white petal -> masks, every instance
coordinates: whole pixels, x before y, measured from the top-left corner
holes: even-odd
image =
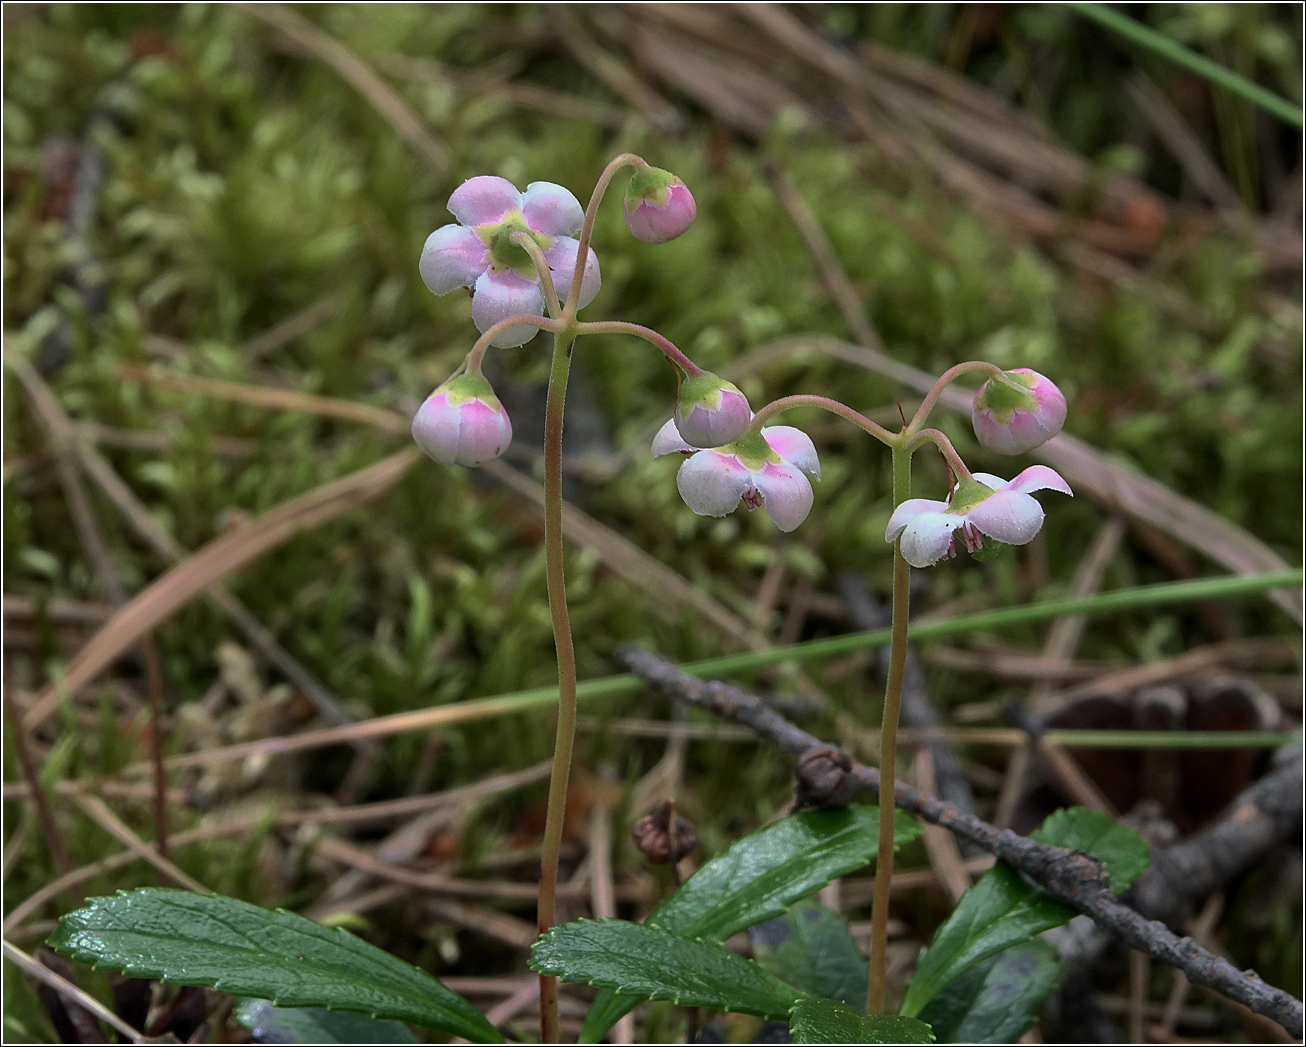
[[[718,517],[726,516],[735,509],[744,493],[752,486],[753,475],[733,456],[709,450],[701,450],[690,458],[681,466],[677,476],[677,486],[687,506],[697,514]]]
[[[1001,542],[1012,545],[1022,545],[1028,543],[1038,532],[1044,520],[1044,513],[1040,504],[1031,496],[1008,488],[990,496],[964,515],[964,519],[984,534]]]
[[[523,216],[531,230],[551,236],[575,236],[583,226],[584,212],[575,196],[566,188],[550,182],[532,182],[521,196],[521,208]]]
[[[788,426],[775,426],[762,429],[761,434],[771,448],[784,459],[819,481],[821,477],[820,465],[816,449],[810,437],[799,429]]]
[[[521,196],[511,182],[498,176],[475,176],[458,187],[449,198],[448,209],[464,226],[476,226],[501,220],[505,214],[519,206]]]
[[[904,558],[911,566],[919,568],[931,566],[947,555],[952,545],[954,531],[963,523],[960,516],[935,512],[925,512],[916,516],[902,531],[900,548]]]
[[[575,261],[580,241],[568,236],[561,236],[543,253],[553,275],[556,291],[561,301],[566,300],[575,271]],[[581,287],[579,307],[586,307],[600,291],[601,277],[598,260],[594,251],[590,247]]]
[[[923,514],[930,513],[942,514],[947,508],[949,503],[925,499],[908,499],[901,503],[894,511],[888,523],[885,536],[886,542],[892,542],[907,525]]]
[[[543,298],[538,284],[521,276],[511,269],[500,273],[488,271],[476,281],[471,312],[476,327],[483,333],[499,321],[518,314],[543,315]],[[490,343],[497,347],[507,347],[525,344],[538,332],[536,327],[523,325],[510,328],[496,336]]]
[[[793,531],[806,519],[812,508],[814,497],[810,482],[796,466],[768,463],[761,472],[754,475],[753,483],[763,495],[765,511],[781,531],[788,532]]]
[[[692,453],[700,450],[685,442],[678,429],[673,418],[663,425],[653,439],[650,455],[654,458],[671,453]]]
[[[996,491],[1005,488],[1009,482],[995,475],[982,472],[976,472],[972,474],[975,480]]]
[[[444,295],[460,287],[472,287],[489,265],[487,246],[472,229],[451,223],[434,231],[425,241],[419,262],[419,272],[427,287],[436,295]]]
[[[1048,489],[1073,496],[1073,492],[1067,482],[1054,470],[1044,465],[1035,465],[1027,468],[1015,477],[1005,488],[1009,491],[1028,493],[1034,491]]]

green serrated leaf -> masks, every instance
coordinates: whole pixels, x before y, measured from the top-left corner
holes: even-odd
[[[939,1040],[946,1043],[1015,1043],[1032,1025],[1038,1009],[1055,986],[1060,972],[1056,950],[1046,942],[1036,939],[1005,950],[977,964],[945,986],[920,1012],[920,1018],[928,1023]]]
[[[481,1042],[503,1042],[502,1037],[474,1007],[424,972],[340,929],[332,930],[285,910],[269,911],[235,899],[153,887],[90,900],[85,907],[63,917],[49,942],[53,949],[95,966],[181,985],[206,986],[234,995],[265,998],[282,1007],[322,1007],[411,1022]]]
[[[935,1038],[929,1025],[918,1019],[899,1016],[868,1016],[853,1008],[833,1000],[807,996],[796,1003],[789,1019],[794,1044],[932,1044]]]
[[[1068,921],[1076,914],[1020,877],[1012,868],[1000,862],[964,893],[958,905],[922,955],[900,1013],[914,1017],[950,981],[984,959]],[[1083,851],[1100,860],[1111,876],[1113,889],[1122,890],[1147,866],[1147,845],[1136,832],[1103,815],[1080,808],[1054,813],[1031,838],[1056,846]]]
[[[784,819],[743,838],[709,862],[657,908],[647,922],[689,937],[719,942],[748,927],[783,914],[791,904],[816,892],[837,877],[861,868],[874,859],[878,838],[878,806],[857,805],[842,809],[801,813]],[[597,1043],[615,1023],[641,1001],[604,990],[599,993],[586,1016],[580,1039],[584,1043]],[[897,811],[895,818],[895,847],[900,847],[920,834],[920,824]]]
[[[759,922],[782,915],[793,902],[813,894],[836,877],[861,868],[874,858],[877,849],[879,810],[876,806],[856,806],[835,810],[809,812],[788,817],[742,839],[703,866],[693,877],[655,909],[646,922],[689,937],[720,941]],[[895,848],[915,838],[921,831],[919,824],[899,811],[895,820]]]
[[[690,939],[664,929],[612,919],[597,921],[583,920],[551,928],[532,949],[530,966],[540,973],[607,988],[641,999],[668,1000],[680,1005],[709,1007],[774,1019],[784,1019],[802,994],[759,966],[716,944]]]
[[[356,1013],[312,1008],[279,1008],[262,999],[244,999],[235,1010],[235,1020],[251,1034],[255,1042],[273,1044],[413,1044],[420,1042],[402,1022],[379,1019]]]
[[[814,995],[843,1002],[860,1010],[865,1005],[869,969],[844,917],[809,899],[794,905],[785,916],[756,925],[750,930],[754,959],[773,974],[799,989]]]
[[[1146,840],[1133,828],[1121,824],[1106,814],[1083,807],[1072,807],[1054,812],[1040,829],[1031,834],[1031,839],[1059,847],[1083,851],[1098,860],[1110,875],[1112,892],[1119,895],[1150,865],[1150,847]]]

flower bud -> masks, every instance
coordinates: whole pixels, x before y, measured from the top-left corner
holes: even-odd
[[[703,372],[681,380],[675,416],[676,427],[686,442],[692,446],[711,448],[720,447],[737,439],[747,430],[752,418],[751,409],[744,394],[731,383],[710,372]]]
[[[667,242],[679,236],[689,228],[696,216],[696,206],[693,196],[683,181],[672,173],[658,168],[648,167],[637,171],[629,182],[624,199],[624,214],[627,227],[633,236],[642,241],[655,244]]]
[[[1006,455],[1017,455],[1036,448],[1060,432],[1067,413],[1066,398],[1052,381],[1030,369],[1020,368],[988,380],[977,392],[972,406],[972,420],[975,433],[981,445],[989,450]]]
[[[698,844],[695,828],[689,820],[679,815],[674,801],[665,801],[655,812],[642,818],[633,829],[632,837],[637,847],[651,864],[666,864],[679,861],[693,852]]]
[[[478,466],[500,455],[512,440],[512,428],[508,416],[487,380],[477,370],[451,378],[431,393],[417,411],[412,424],[412,436],[425,453],[439,463]]]
[[[859,789],[859,784],[852,772],[852,761],[846,754],[827,746],[814,746],[801,753],[796,772],[798,785],[796,808],[801,809],[824,807],[844,807],[851,803]]]

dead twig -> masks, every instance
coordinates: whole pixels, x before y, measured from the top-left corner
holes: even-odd
[[[902,783],[894,783],[894,805],[977,844],[1024,873],[1051,896],[1082,913],[1127,944],[1183,970],[1191,981],[1208,987],[1278,1022],[1293,1035],[1303,1035],[1303,1003],[1287,993],[1265,983],[1252,972],[1242,972],[1189,939],[1178,937],[1162,923],[1148,920],[1112,895],[1106,873],[1097,862],[1085,854],[1043,844],[993,826],[976,817]],[[671,662],[631,645],[625,645],[616,652],[620,665],[672,696],[752,728],[786,752],[797,754],[826,743],[797,727],[740,688],[719,682],[706,682],[684,674]],[[854,763],[851,773],[861,789],[879,794],[881,784],[878,770]],[[1294,767],[1299,795],[1301,770],[1299,759]]]
[[[137,1030],[131,1027],[97,1000],[66,979],[42,965],[34,958],[5,940],[2,944],[4,957],[16,964],[31,977],[55,990],[108,1024],[131,1043],[143,1043],[148,1039]]]

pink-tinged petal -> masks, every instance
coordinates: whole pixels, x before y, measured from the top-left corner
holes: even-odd
[[[810,437],[799,429],[788,426],[775,426],[762,429],[761,434],[771,448],[784,459],[819,481],[821,477],[820,465],[816,449]]]
[[[972,474],[975,480],[996,491],[1005,488],[1009,482],[993,474],[982,472],[976,472]]]
[[[1022,545],[1031,541],[1041,528],[1044,518],[1044,512],[1040,504],[1031,496],[1008,488],[991,495],[963,516],[966,521],[987,536],[1010,545]]]
[[[699,450],[686,442],[681,435],[674,418],[667,421],[661,428],[655,436],[652,443],[651,454],[653,458],[672,453],[691,454]]]
[[[560,236],[544,253],[544,257],[552,272],[556,290],[560,300],[566,300],[575,270],[575,261],[580,242],[569,236]],[[588,251],[586,268],[582,280],[579,307],[586,307],[600,291],[601,277],[598,260],[591,247]]]
[[[499,406],[474,399],[454,404],[442,388],[430,395],[419,408],[412,422],[412,435],[420,447],[433,459],[443,464],[458,464],[471,467],[480,465],[500,455],[511,441],[512,429],[507,413]]]
[[[949,507],[946,502],[918,498],[905,500],[894,511],[888,523],[885,535],[886,542],[893,542],[908,524],[925,514],[941,514]]]
[[[574,236],[581,230],[584,220],[584,212],[576,197],[566,188],[550,182],[532,182],[521,196],[521,211],[529,227],[536,232],[551,236]]]
[[[512,183],[502,177],[482,175],[467,180],[454,191],[447,204],[449,210],[464,226],[475,226],[499,221],[510,211],[519,207],[521,195]]]
[[[753,475],[733,456],[709,450],[701,450],[683,463],[677,475],[677,486],[687,506],[696,514],[717,517],[726,516],[736,508],[741,498],[753,485]]]
[[[786,532],[793,531],[806,519],[812,508],[814,497],[810,482],[796,466],[767,463],[760,473],[754,475],[753,483],[763,496],[765,511],[780,530]]]
[[[472,287],[489,266],[488,247],[473,230],[463,226],[450,224],[434,231],[425,241],[419,262],[419,272],[426,286],[436,295],[444,295],[460,287]]]
[[[956,515],[939,512],[919,512],[902,530],[899,547],[905,560],[913,567],[922,568],[933,565],[950,554],[954,546],[954,532],[962,525],[962,518]],[[902,505],[910,504],[910,500]]]
[[[1006,490],[1026,493],[1046,489],[1057,491],[1073,497],[1073,493],[1068,483],[1054,470],[1044,465],[1034,465],[1025,469],[1006,485]]]
[[[693,196],[685,185],[677,180],[668,186],[666,199],[660,206],[650,199],[633,202],[628,194],[623,207],[627,228],[639,240],[653,244],[664,243],[679,236],[689,228],[696,216],[696,206]]]
[[[487,271],[476,281],[471,310],[471,315],[477,329],[483,333],[499,321],[518,314],[543,315],[543,297],[538,284],[511,270],[498,273]],[[510,347],[526,344],[539,330],[533,326],[522,325],[509,328],[495,337],[490,344],[497,347]]]
[[[682,435],[696,447],[711,448],[718,447],[737,440],[747,430],[752,418],[752,413],[747,400],[741,392],[732,388],[720,390],[720,404],[714,410],[701,403],[692,405],[686,412],[683,400],[678,403],[674,419]]]

